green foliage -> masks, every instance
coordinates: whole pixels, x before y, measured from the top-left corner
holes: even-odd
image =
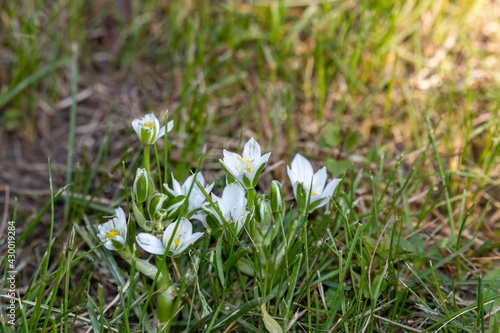
[[[99,73],[95,55],[110,55],[109,68],[132,82],[149,77],[161,83],[161,94],[143,104],[145,114],[155,103],[171,103],[170,117],[176,121],[175,140],[165,138],[163,152],[156,152],[151,169],[166,171],[153,179],[158,189],[170,178],[169,168],[178,179],[185,179],[193,169],[214,171],[226,142],[251,135],[268,141],[272,164],[306,151],[328,169],[330,177],[344,177],[327,210],[319,210],[305,218],[306,207],[292,205],[290,185],[282,181],[286,208],[281,209],[275,182],[274,197],[256,195],[264,211],[246,227],[263,239],[228,235],[211,217],[207,222],[212,229],[188,256],[170,259],[171,277],[180,290],[172,331],[198,332],[326,331],[337,332],[496,332],[500,331],[499,302],[500,296],[499,273],[494,261],[498,254],[498,178],[500,114],[495,74],[498,68],[486,43],[494,32],[480,30],[485,15],[483,1],[442,2],[426,1],[338,1],[307,4],[287,1],[250,3],[195,1],[144,1],[125,14],[109,0],[96,8],[85,2],[7,1],[0,11],[2,60],[0,102],[2,127],[34,137],[41,101],[52,105],[72,95],[72,120],[77,113],[75,93]],[[109,129],[94,160],[74,160],[74,142],[68,143],[68,187],[52,193],[50,202],[18,229],[17,246],[31,274],[19,273],[15,330],[1,319],[2,332],[73,331],[91,328],[98,332],[155,332],[157,325],[156,280],[140,276],[140,263],[112,256],[95,238],[95,226],[117,206],[128,207],[140,226],[147,226],[148,206],[140,207],[129,197],[140,154],[134,150],[111,152]],[[111,50],[99,36],[110,21],[119,32]],[[214,161],[203,156],[214,147],[218,157]],[[8,275],[5,255],[0,260],[3,277]],[[220,190],[221,176],[215,170],[216,191]],[[66,214],[57,214],[64,197]],[[102,200],[106,189],[112,187],[109,200]],[[117,162],[108,162],[111,154],[120,154]],[[271,188],[264,176],[260,188]],[[266,201],[271,200],[272,218],[267,210]],[[113,138],[128,146],[128,138]],[[1,278],[0,287],[6,289],[6,280]],[[178,149],[169,160],[170,148]],[[138,233],[131,223],[130,235]],[[269,232],[275,237],[262,241]],[[78,54],[70,49],[78,44]],[[16,221],[14,209],[9,216]]]

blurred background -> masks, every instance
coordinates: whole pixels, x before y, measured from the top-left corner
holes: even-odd
[[[489,231],[494,234],[499,222],[499,153],[500,5],[498,1],[306,1],[183,1],[177,0],[24,1],[4,0],[0,9],[0,192],[6,215],[13,206],[26,217],[36,215],[49,198],[49,163],[55,190],[71,182],[73,196],[83,200],[82,211],[94,203],[110,207],[124,199],[117,190],[123,182],[121,160],[132,166],[141,150],[130,126],[131,120],[151,111],[161,118],[168,107],[170,119],[175,119],[170,158],[174,172],[180,177],[188,175],[189,169],[195,167],[204,148],[207,152],[203,169],[211,181],[221,176],[218,160],[225,149],[236,151],[252,135],[272,154],[268,179],[286,180],[285,166],[297,151],[327,166],[331,176],[341,176],[352,167],[381,181],[398,164],[403,175],[415,170],[419,180],[412,189],[416,203],[444,180],[451,196],[468,191],[467,201],[480,203],[478,214],[487,214]],[[267,188],[265,175],[261,187]]]

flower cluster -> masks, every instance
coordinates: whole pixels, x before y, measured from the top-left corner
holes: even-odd
[[[214,183],[207,184],[201,172],[197,171],[182,181],[177,179],[171,173],[171,182],[166,181],[156,188],[155,182],[159,177],[154,177],[150,169],[150,147],[173,128],[173,120],[161,128],[158,120],[152,113],[133,121],[132,126],[143,146],[143,166],[136,169],[131,191],[132,214],[127,218],[122,208],[116,208],[114,217],[97,227],[98,231],[97,235],[105,248],[117,252],[128,262],[134,261],[137,270],[150,277],[160,276],[159,288],[172,291],[177,288],[169,280],[169,273],[137,257],[127,237],[128,221],[133,219],[142,230],[135,237],[136,243],[145,251],[156,256],[157,264],[163,255],[175,257],[182,255],[205,235],[207,237],[223,237],[230,248],[237,239],[246,239],[263,249],[270,249],[271,244],[280,249],[273,258],[261,256],[258,260],[264,263],[269,262],[278,263],[283,256],[285,243],[290,243],[281,236],[286,234],[282,229],[285,218],[286,207],[281,182],[272,180],[269,195],[257,194],[256,188],[259,179],[271,156],[270,152],[262,154],[261,147],[253,137],[244,146],[241,154],[224,150],[220,165],[226,174],[226,184],[219,196],[213,193]],[[321,207],[325,206],[331,199],[341,179],[334,179],[327,183],[327,174],[325,166],[315,173],[310,162],[298,153],[287,168],[288,176],[293,187],[298,216],[304,216]],[[250,275],[257,274],[248,259],[243,257],[238,260],[237,264],[241,271]],[[164,297],[164,304],[172,303],[173,292],[161,292],[159,297]],[[297,235],[292,228],[297,228],[296,219],[288,224],[287,235]],[[166,320],[170,310],[165,308],[160,311]],[[193,225],[193,221],[198,221],[197,226],[195,231]]]
[[[193,232],[192,220],[199,220],[206,229],[210,226],[207,220],[214,221],[222,228],[227,227],[233,228],[236,235],[240,234],[247,223],[251,220],[259,222],[264,228],[257,228],[256,239],[262,239],[269,227],[270,216],[285,209],[281,183],[272,181],[270,196],[254,197],[249,198],[249,193],[254,193],[258,180],[270,157],[270,152],[262,154],[260,146],[253,137],[245,144],[241,155],[224,149],[220,165],[227,175],[229,184],[224,188],[220,197],[212,193],[213,183],[206,186],[204,176],[199,172],[190,176],[182,183],[172,175],[172,183],[163,183],[163,191],[156,191],[150,173],[144,168],[137,169],[132,188],[133,209],[135,220],[144,231],[135,236],[137,243],[147,252],[158,255],[169,254],[175,256],[182,254],[187,248],[203,236],[203,232]],[[315,173],[310,162],[298,153],[287,168],[287,173],[293,187],[293,191],[299,211],[310,212],[327,204],[341,179],[334,179],[327,183],[326,166]],[[126,245],[127,231],[126,218],[122,208],[117,208],[114,218],[103,224],[98,226],[98,236],[108,249],[116,250]],[[173,120],[161,128],[158,120],[152,113],[133,121],[132,126],[142,143],[146,145],[152,145],[173,128]]]

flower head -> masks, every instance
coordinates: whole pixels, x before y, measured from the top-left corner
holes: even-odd
[[[200,172],[195,175],[189,176],[182,185],[172,176],[172,188],[169,187],[168,184],[164,184],[164,187],[170,195],[175,197],[179,196],[183,196],[188,197],[188,206],[186,214],[189,214],[201,208],[204,203],[206,199],[204,194],[198,185],[193,181],[196,179],[204,189],[207,194],[210,193],[214,185],[213,183],[205,187],[205,181],[203,176]]]
[[[238,154],[224,150],[223,152],[224,156],[223,160],[220,160],[220,164],[225,171],[232,176],[247,189],[254,188],[257,184],[258,179],[268,160],[271,154],[270,152],[263,155],[261,155],[261,147],[253,137],[245,145],[243,151],[242,156]]]
[[[222,217],[217,212],[213,207],[207,207],[206,212],[216,218],[218,222],[222,225],[224,224],[224,220],[230,223],[234,223],[236,226],[236,232],[239,233],[243,227],[248,217],[249,213],[246,209],[247,201],[245,197],[245,190],[239,183],[235,182],[230,184],[224,189],[221,197],[212,194],[212,199],[214,203],[218,204]]]
[[[122,208],[116,208],[115,211],[115,217],[108,221],[102,224],[98,225],[98,237],[107,249],[116,251],[118,250],[117,246],[120,247],[125,245],[127,234],[127,222],[125,214]]]
[[[299,184],[305,191],[305,199],[309,204],[309,208],[312,210],[324,206],[329,200],[341,179],[336,178],[329,182],[325,187],[327,176],[326,167],[322,168],[314,174],[313,168],[310,162],[300,154],[297,154],[292,161],[291,166],[287,166],[287,172],[293,187],[294,195],[298,201],[300,195],[298,192]]]
[[[136,236],[136,239],[139,245],[146,251],[153,254],[162,255],[167,251],[173,256],[182,254],[189,246],[197,241],[203,234],[202,232],[192,232],[192,225],[190,221],[184,218],[182,218],[174,223],[168,225],[164,232],[161,240],[155,236],[147,233],[141,233]]]
[[[142,143],[146,145],[151,145],[155,143],[158,139],[164,136],[166,132],[170,132],[173,127],[173,120],[169,121],[167,125],[167,130],[165,131],[165,125],[161,129],[160,126],[159,121],[153,113],[149,113],[151,114],[147,114],[141,118],[132,121],[132,126],[139,138]]]

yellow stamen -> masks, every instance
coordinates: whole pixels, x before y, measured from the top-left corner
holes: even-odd
[[[250,167],[246,167],[245,170],[248,172],[252,172],[253,170],[254,169]]]
[[[143,126],[148,127],[153,127],[154,125],[154,123],[152,122],[145,122],[143,125]]]
[[[113,229],[109,231],[108,232],[106,236],[109,239],[114,239],[115,237],[120,235],[120,232],[118,230],[114,229]]]
[[[175,238],[174,241],[175,248],[178,248],[180,244],[180,240],[179,238]]]

